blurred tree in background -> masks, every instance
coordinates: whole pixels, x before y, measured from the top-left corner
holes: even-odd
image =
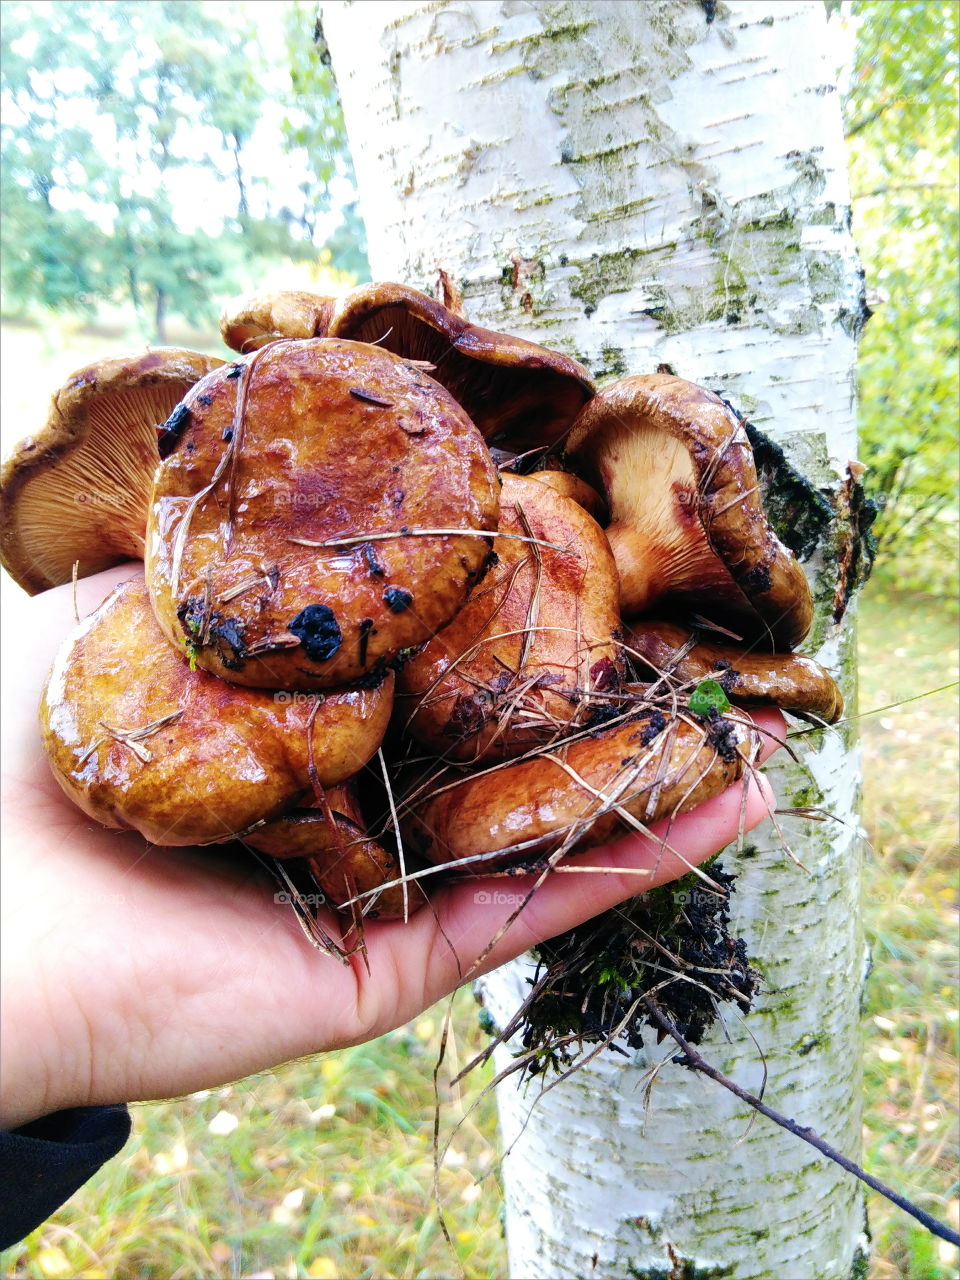
[[[208,4],[198,0],[62,0],[58,3],[5,3],[2,33],[2,277],[5,311],[23,315],[39,307],[93,315],[103,302],[129,301],[145,335],[163,342],[167,315],[176,314],[196,325],[212,322],[223,298],[256,280],[258,264],[286,260],[315,261],[333,230],[328,256],[333,266],[362,273],[365,261],[354,213],[347,207],[336,230],[330,217],[337,182],[349,195],[352,176],[335,86],[313,42],[313,11],[307,3],[258,6]]]
[[[850,7],[856,30],[854,65],[845,104],[846,131],[849,142],[855,233],[867,275],[868,298],[874,312],[863,334],[860,357],[861,458],[871,469],[864,481],[883,509],[875,527],[880,543],[877,571],[885,584],[946,596],[956,594],[957,537],[958,293],[958,5],[955,0],[855,0]]]

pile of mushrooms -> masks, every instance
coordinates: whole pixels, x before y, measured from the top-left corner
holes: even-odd
[[[794,652],[809,630],[813,608],[803,571],[765,519],[750,443],[739,419],[715,394],[669,374],[626,378],[597,392],[586,370],[565,355],[469,324],[459,310],[397,284],[362,286],[339,302],[302,293],[242,298],[222,319],[223,338],[239,355],[231,362],[171,349],[107,362],[76,373],[56,395],[45,431],[21,444],[2,472],[0,560],[29,593],[141,556],[145,572],[122,586],[65,640],[41,703],[44,748],[62,788],[86,813],[107,826],[135,829],[156,846],[243,842],[272,864],[310,876],[328,903],[360,920],[408,915],[442,873],[467,875],[538,866],[689,808],[741,778],[757,756],[756,730],[742,708],[771,703],[821,724],[838,720],[843,704],[829,672]]]

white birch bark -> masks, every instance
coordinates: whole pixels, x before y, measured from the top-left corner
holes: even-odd
[[[374,277],[433,289],[441,267],[461,286],[470,318],[552,345],[583,360],[599,378],[653,370],[662,362],[731,398],[824,492],[836,491],[855,448],[853,377],[860,280],[848,228],[848,195],[831,31],[820,0],[721,0],[711,23],[700,0],[582,0],[576,4],[514,0],[329,0],[321,6],[358,174]],[[714,1084],[667,1063],[645,1099],[649,1065],[672,1052],[651,1042],[645,1061],[606,1054],[541,1100],[518,1138],[533,1099],[508,1083],[500,1092],[511,1273],[518,1277],[707,1277],[845,1280],[862,1264],[863,1204],[856,1183],[795,1138],[759,1119]],[[766,1099],[856,1157],[859,1142],[861,937],[859,918],[858,764],[852,740],[827,732],[813,737],[803,768],[781,766],[775,779],[782,805],[820,804],[840,820],[826,825],[786,821],[788,842],[809,871],[797,869],[770,828],[752,836],[746,857],[725,860],[739,875],[735,923],[767,981],[756,1012],[706,1043],[708,1058],[749,1089],[762,1084],[761,1046],[769,1075]],[[807,649],[836,671],[853,703],[853,630],[830,619],[837,545],[830,545],[808,566],[820,600],[819,620]],[[520,980],[516,968],[487,983],[487,1000],[497,1016],[515,1006]]]

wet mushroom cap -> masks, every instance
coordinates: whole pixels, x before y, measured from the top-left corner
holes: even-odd
[[[328,789],[325,798],[330,817],[321,807],[301,808],[272,821],[244,836],[244,843],[265,854],[280,859],[304,859],[331,906],[338,908],[351,899],[362,897],[356,909],[366,919],[392,919],[411,914],[423,904],[423,894],[416,881],[408,884],[405,904],[403,885],[389,883],[401,878],[401,867],[397,855],[369,836],[358,798],[356,783],[351,782]],[[389,888],[374,892],[387,883]]]
[[[741,719],[721,717],[708,721],[689,716],[669,720],[660,710],[641,710],[620,722],[545,753],[456,779],[454,769],[419,787],[418,793],[399,803],[404,844],[431,863],[444,864],[487,854],[487,860],[470,862],[461,869],[467,874],[483,874],[493,867],[524,864],[561,849],[567,854],[617,837],[633,829],[624,813],[645,824],[686,811],[740,779],[753,749],[756,730]]]
[[[301,339],[326,336],[329,321],[336,299],[301,291],[276,291],[246,294],[230,302],[220,316],[220,331],[224,344],[243,355],[277,339]]]
[[[517,754],[560,735],[571,723],[584,721],[606,703],[626,672],[621,651],[617,569],[602,530],[580,504],[529,477],[504,475],[495,564],[456,617],[405,665],[398,677],[397,721],[421,742],[447,759],[472,762]]]
[[[655,674],[666,673],[677,681],[694,684],[707,679],[716,680],[732,702],[745,706],[776,705],[782,710],[820,722],[835,723],[843,714],[843,697],[833,678],[826,669],[812,659],[794,654],[774,654],[746,651],[734,645],[713,643],[687,628],[663,621],[640,621],[626,627],[625,643]]]
[[[377,689],[349,691],[318,698],[240,688],[190,667],[185,649],[172,647],[155,621],[142,577],[123,584],[66,639],[56,660],[41,702],[42,743],[55,775],[68,796],[89,815],[108,827],[133,828],[157,845],[185,845],[226,840],[258,821],[279,815],[313,791],[311,764],[320,785],[333,785],[356,773],[378,749],[389,719],[392,702],[392,676]]]
[[[732,411],[714,393],[670,374],[631,377],[605,387],[584,409],[567,438],[567,458],[599,482],[608,499],[611,517],[607,531],[621,575],[621,600],[624,617],[636,616],[668,601],[730,629],[742,639],[780,650],[795,647],[807,633],[813,620],[812,598],[803,572],[792,553],[778,540],[763,511],[752,450],[744,428]]]
[[[372,284],[359,287],[339,302],[329,323],[329,335],[374,343],[409,358],[432,363],[431,376],[444,385],[464,408],[489,443],[517,452],[553,444],[562,436],[595,389],[588,370],[571,358],[520,338],[502,334],[472,324],[425,294],[398,284]]]
[[[414,365],[369,345],[320,338],[271,344],[208,377],[183,401],[184,421],[178,444],[157,469],[147,544],[147,580],[160,624],[173,643],[191,642],[198,664],[230,681],[261,687],[312,689],[376,680],[403,649],[420,644],[453,617],[486,567],[499,503],[499,481],[488,451],[472,423],[446,391]]]
[[[530,473],[528,478],[542,484],[575,501],[597,521],[603,525],[608,521],[607,505],[602,495],[591,485],[579,477],[569,472],[561,470],[545,469]]]
[[[46,424],[38,434],[22,441],[0,471],[0,563],[30,595],[70,581],[75,561],[82,578],[129,559],[141,559],[153,473],[159,460],[158,431],[190,388],[224,361],[184,349],[158,348],[142,354],[105,360],[74,372],[54,396]]]

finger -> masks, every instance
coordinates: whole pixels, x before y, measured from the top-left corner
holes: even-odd
[[[558,935],[636,895],[678,879],[736,839],[739,830],[750,831],[767,816],[774,803],[769,784],[757,774],[673,820],[654,823],[648,836],[633,834],[570,859],[560,865],[570,869],[551,872],[533,893],[529,902],[484,959],[477,973],[489,971],[545,939]],[[470,901],[451,904],[450,913],[458,926],[444,925],[449,938],[459,932],[461,952],[472,960],[481,954],[535,882],[534,876],[482,881],[478,886],[458,886],[457,891],[468,890]]]
[[[31,597],[8,578],[3,578],[3,628],[6,666],[12,666],[14,655],[18,657],[17,674],[20,684],[24,668],[46,674],[62,641],[75,626],[77,617],[83,619],[96,609],[118,584],[143,573],[143,564],[138,562],[127,562],[97,574],[78,580],[76,586],[76,614],[74,610],[74,585],[68,583]]]

